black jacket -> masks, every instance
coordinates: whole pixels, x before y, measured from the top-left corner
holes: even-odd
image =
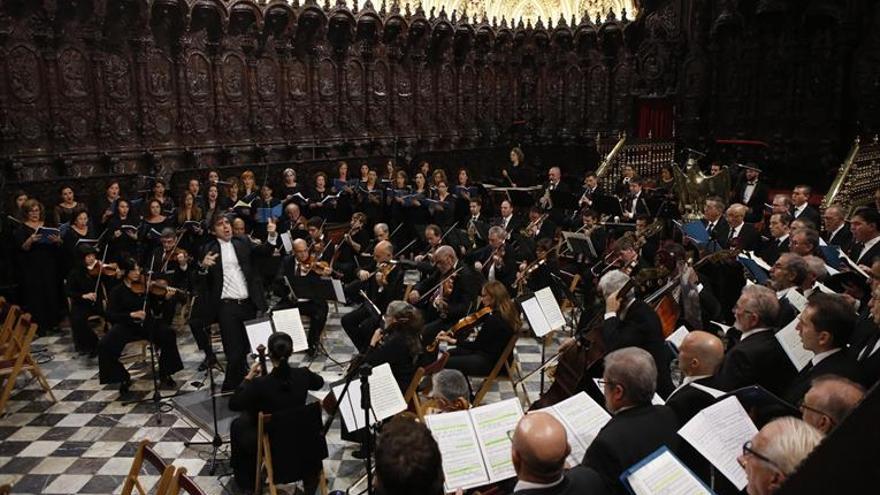
[[[258,311],[265,311],[267,307],[263,286],[263,282],[256,269],[254,261],[257,256],[270,254],[275,246],[267,243],[256,246],[245,237],[233,237],[231,241],[235,250],[237,259],[246,280],[249,297]],[[211,267],[207,269],[194,270],[196,277],[204,280],[204,304],[197,305],[206,321],[213,322],[216,318],[216,313],[222,295],[223,279],[222,254],[216,258],[216,263]],[[199,263],[209,253],[221,254],[220,242],[216,238],[205,245],[198,259]]]
[[[748,202],[743,201],[744,192],[748,182],[744,180],[737,184],[733,194],[733,201],[739,203],[743,204],[749,208],[745,218],[745,222],[753,223],[760,222],[763,218],[764,209],[769,197],[769,189],[767,185],[758,180]]]
[[[230,398],[228,407],[233,411],[243,411],[249,413],[249,418],[256,420],[259,412],[272,413],[305,405],[308,391],[321,389],[324,384],[323,378],[307,368],[290,368],[290,373],[287,379],[280,377],[277,368],[265,376],[259,376],[250,381],[246,380],[241,383]]]
[[[702,378],[676,389],[666,400],[666,405],[672,409],[675,413],[680,425],[684,425],[700,411],[705,408],[711,405],[715,402],[715,398],[705,391],[693,386],[694,383],[715,389],[719,388],[716,376],[711,376]]]
[[[582,464],[596,470],[603,478],[610,493],[627,493],[619,479],[623,471],[641,460],[662,446],[667,446],[674,452],[678,450],[680,441],[677,435],[679,424],[674,411],[668,407],[648,404],[634,407],[617,413],[600,431],[585,453]]]
[[[790,236],[786,236],[784,240],[780,243],[778,239],[772,238],[763,242],[758,254],[768,265],[772,266],[782,254],[789,252],[789,246]]]
[[[482,287],[482,277],[469,265],[460,261],[453,270],[463,267],[454,278],[452,293],[447,300],[447,321],[457,321],[468,314],[469,310],[475,305],[477,297]],[[432,296],[427,293],[444,279],[447,274],[441,274],[436,270],[431,275],[421,280],[414,288],[424,297],[419,307],[430,307],[433,301]]]
[[[655,361],[658,373],[657,380],[657,392],[665,398],[673,389],[669,367],[670,359],[669,352],[662,331],[662,325],[656,312],[647,304],[640,300],[635,300],[626,311],[623,320],[616,316],[603,320],[602,333],[606,352],[611,352],[621,348],[633,346],[642,348],[651,354]]]
[[[837,233],[832,236],[827,232],[823,232],[821,236],[826,242],[829,245],[834,245],[839,247],[843,252],[848,252],[853,243],[853,236],[848,221]]]
[[[810,363],[797,375],[784,394],[783,398],[791,404],[798,404],[802,399],[811,386],[812,380],[817,377],[828,374],[836,375],[858,382],[861,376],[856,361],[845,350],[841,350],[821,360],[818,364],[814,366]]]
[[[792,220],[801,219],[811,221],[815,229],[819,229],[821,226],[821,220],[819,212],[812,206],[808,204],[800,214],[796,216],[794,206],[791,207],[790,213],[792,216]]]
[[[848,255],[853,261],[860,264],[869,265],[871,264],[873,259],[880,257],[880,242],[874,244],[864,255],[860,256],[862,250],[864,246],[862,243],[853,242]]]
[[[721,242],[723,247],[728,248],[738,248],[747,251],[756,251],[759,247],[760,239],[760,235],[752,224],[747,223],[743,223],[738,233],[734,238],[725,237]],[[732,227],[728,226],[727,234],[729,237]]]
[[[747,386],[758,384],[777,396],[781,395],[792,382],[796,375],[796,370],[775,337],[775,331],[771,330],[760,332],[740,341],[729,350],[726,356],[718,375],[718,383],[722,389],[728,391]]]

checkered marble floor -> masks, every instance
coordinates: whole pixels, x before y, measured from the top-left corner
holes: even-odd
[[[228,474],[228,444],[220,449],[221,462],[215,476],[208,475],[211,447],[197,446],[185,447],[184,442],[211,440],[212,433],[201,429],[176,409],[165,408],[158,414],[153,403],[125,405],[119,401],[117,387],[98,384],[97,362],[74,354],[70,335],[67,331],[61,335],[39,338],[33,345],[47,349],[38,356],[51,359],[42,366],[58,402],[52,403],[35,382],[21,378],[0,419],[0,485],[10,483],[15,494],[67,494],[78,493],[101,494],[119,493],[139,442],[143,437],[155,441],[158,453],[177,466],[183,466],[209,494],[242,493]],[[323,462],[330,488],[345,490],[364,474],[363,462],[351,456],[357,445],[340,440],[340,422],[337,418],[328,436],[329,458]],[[178,341],[185,368],[174,377],[182,393],[196,391],[193,381],[204,381],[204,374],[196,371],[203,356],[194,343],[188,328],[184,327],[178,334]],[[354,349],[341,328],[339,318],[350,309],[342,307],[335,313],[332,308],[322,342],[336,361],[347,361]],[[341,379],[341,368],[322,355],[309,362],[304,354],[296,354],[291,358],[294,365],[306,365],[330,382]],[[541,348],[534,337],[521,337],[515,349],[524,372],[535,369],[541,363]],[[483,402],[488,403],[516,396],[509,382],[499,381]],[[147,376],[135,380],[132,390],[141,398],[151,396],[152,382]],[[528,379],[529,400],[538,398],[540,373]],[[147,468],[144,487],[152,487],[159,477]],[[131,375],[138,377],[138,369],[148,372],[148,364],[135,365]],[[295,485],[281,486],[291,494]],[[323,397],[327,392],[327,386],[316,395]],[[547,356],[557,347],[548,345]]]

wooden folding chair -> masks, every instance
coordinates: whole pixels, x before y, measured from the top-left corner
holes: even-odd
[[[37,323],[31,323],[31,318],[29,314],[24,314],[19,320],[7,346],[7,351],[0,363],[0,377],[6,376],[6,382],[0,395],[0,413],[4,410],[7,401],[16,383],[16,379],[22,371],[27,371],[37,380],[43,389],[51,399],[53,403],[57,401],[41,369],[30,353],[30,347],[37,330]]]
[[[514,371],[519,369],[515,355],[512,363],[508,362],[514,350],[518,338],[518,334],[514,333],[495,365],[488,375],[484,378],[479,389],[474,398],[472,405],[475,407],[480,405],[483,398],[489,391],[503,368],[506,372],[506,377],[511,383],[516,394],[516,383]],[[528,402],[528,395],[526,391],[526,399]],[[525,393],[525,384],[523,384],[523,389]]]
[[[186,475],[188,470],[184,467],[178,467],[165,493],[167,495],[177,495],[182,492],[191,495],[206,495],[206,493],[193,479]]]
[[[167,464],[152,448],[153,442],[147,439],[140,440],[140,442],[128,474],[124,482],[121,495],[131,495],[135,488],[140,495],[147,495],[148,491],[143,486],[140,482],[139,477],[144,460],[153,466],[161,475],[156,485],[155,495],[166,495],[175,475],[175,470],[174,466]]]
[[[265,470],[270,495],[277,495],[278,492],[276,486],[274,469],[272,459],[271,444],[266,427],[271,421],[273,415],[260,412],[258,418],[258,437],[256,473],[255,487],[254,494],[259,495],[263,493],[262,480],[263,471]],[[319,474],[318,486],[322,495],[327,495],[328,491],[325,470],[322,468]],[[303,407],[319,407],[315,405],[308,404]]]
[[[11,336],[19,319],[23,315],[21,308],[17,305],[8,305],[7,303],[6,311],[2,327],[0,327],[0,352],[5,358]]]
[[[407,404],[410,411],[417,415],[420,421],[423,419],[423,413],[420,398],[418,392],[418,387],[420,383],[425,375],[425,370],[423,367],[419,367],[414,374],[412,379],[404,394],[404,399]]]

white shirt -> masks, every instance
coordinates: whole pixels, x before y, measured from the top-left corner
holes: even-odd
[[[630,211],[635,216],[637,204],[639,200],[640,196],[640,192],[633,197],[631,206]]]
[[[510,219],[511,221],[512,216],[513,215],[506,217],[502,217],[502,227],[505,229],[507,229]]]
[[[711,233],[715,227],[717,223],[717,221],[709,221],[706,226],[706,230]]]
[[[829,238],[828,236],[829,241],[834,238],[837,234],[839,232],[847,225],[844,221],[839,227],[832,232],[830,233]]]
[[[752,183],[747,183],[747,184],[743,192],[743,198],[742,196],[743,203],[748,203],[756,187],[757,182]]]
[[[873,355],[880,347],[880,340],[878,340],[869,350],[866,346],[859,354],[858,359],[860,361],[864,359]]]
[[[517,492],[525,490],[534,490],[545,489],[553,487],[559,485],[565,479],[563,474],[557,481],[547,484],[531,482],[530,481],[518,480],[514,488],[514,492]]]
[[[740,340],[740,342],[744,341],[747,338],[751,336],[759,333],[766,332],[772,330],[769,328],[756,328],[742,333]]]
[[[796,219],[805,209],[808,205],[809,204],[805,202],[804,204],[799,207],[795,207],[793,211],[793,218]]]
[[[685,376],[681,384],[669,395],[667,399],[670,398],[677,392],[689,384],[697,380],[705,378],[712,376],[713,375],[697,375],[693,376]]]
[[[856,262],[859,263],[863,261],[862,259],[869,250],[876,244],[880,241],[880,235],[873,238],[865,243],[863,248],[859,255],[859,256]],[[867,262],[871,260],[863,260]]]
[[[733,239],[738,237],[739,233],[741,230],[744,223],[741,223],[740,225],[736,227],[731,229],[729,235],[729,239]]]
[[[784,242],[789,236],[790,235],[786,233],[781,237],[777,239],[776,240],[777,246],[781,246]]]
[[[841,348],[836,348],[831,350],[816,354],[811,358],[811,362],[814,367],[820,363],[821,361],[834,354],[841,350]]]
[[[249,297],[246,279],[240,265],[233,245],[231,241],[225,241],[218,239],[223,273],[223,285],[221,293],[221,299],[245,299]]]

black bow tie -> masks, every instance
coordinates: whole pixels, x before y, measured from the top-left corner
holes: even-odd
[[[753,186],[757,184],[757,181],[750,181],[752,182],[748,182],[747,184]]]

